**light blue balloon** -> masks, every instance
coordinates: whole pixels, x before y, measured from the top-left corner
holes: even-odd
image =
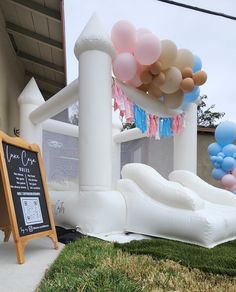
[[[217,156],[211,156],[210,159],[213,163],[217,161]]]
[[[221,165],[223,161],[223,157],[219,156],[217,156],[216,161],[218,163]]]
[[[222,149],[221,146],[217,143],[211,143],[208,147],[208,154],[211,156],[215,156],[219,154],[219,152],[220,154]]]
[[[216,155],[223,158],[225,157],[225,154],[222,152],[220,152]]]
[[[222,146],[227,146],[225,145],[232,144],[236,138],[236,124],[233,122],[227,121],[223,121],[225,122],[221,122],[216,128],[215,133],[215,138],[216,142]]]
[[[236,166],[236,162],[234,158],[230,157],[226,157],[223,159],[222,166],[221,164],[222,169],[226,172],[232,171]]]
[[[236,159],[236,153],[234,153],[233,156],[234,159]]]
[[[213,172],[211,173],[213,178],[217,180],[221,180],[222,178],[226,173],[220,168],[215,168],[211,171]]]
[[[232,144],[227,144],[229,145],[224,146],[222,150],[222,152],[226,155],[224,156],[233,157],[234,154],[236,154],[236,145]]]
[[[200,58],[196,55],[194,55],[194,64],[192,69],[193,73],[194,73],[201,70],[202,66],[202,62]]]
[[[197,85],[191,92],[187,93],[184,94],[184,97],[183,104],[193,102],[200,96],[200,89]]]

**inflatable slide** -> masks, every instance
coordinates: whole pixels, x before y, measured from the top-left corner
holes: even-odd
[[[124,197],[126,202],[126,231],[182,241],[199,245],[210,248],[227,241],[236,239],[236,197],[230,192],[213,187],[203,181],[195,175],[187,171],[175,171],[171,173],[168,181],[151,167],[143,164],[133,163],[124,166],[122,170],[122,178],[118,183],[117,187]]]

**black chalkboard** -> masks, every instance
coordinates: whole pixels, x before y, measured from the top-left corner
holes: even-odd
[[[21,237],[49,230],[51,229],[50,219],[43,185],[37,153],[17,146],[2,142],[5,160],[8,174],[11,192],[15,211],[19,234],[20,238]]]

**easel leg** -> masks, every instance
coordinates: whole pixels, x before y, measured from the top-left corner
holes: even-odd
[[[3,230],[4,234],[4,242],[8,242],[11,234],[11,229],[12,228],[8,227]]]
[[[58,243],[57,236],[55,234],[51,234],[50,236],[49,234],[49,238],[53,241],[54,247],[54,249],[58,249]]]
[[[24,257],[24,252],[26,244],[26,242],[15,242],[16,250],[17,260],[18,264],[23,264],[25,260]]]

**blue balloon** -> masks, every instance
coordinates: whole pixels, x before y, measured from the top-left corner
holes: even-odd
[[[225,154],[222,152],[220,152],[216,155],[223,158],[225,157]]]
[[[216,142],[222,146],[226,146],[228,144],[232,144],[236,138],[236,125],[234,122],[227,121],[220,123],[216,128],[215,132],[215,136]]]
[[[234,159],[236,159],[236,153],[234,153],[233,156]]]
[[[184,94],[184,97],[183,104],[193,102],[200,96],[200,89],[197,85],[191,92]]]
[[[222,150],[222,152],[226,155],[224,156],[233,157],[234,154],[236,154],[236,145],[232,144],[227,144],[229,145],[224,146]]]
[[[211,143],[208,147],[208,154],[211,156],[215,156],[219,154],[219,152],[220,154],[222,149],[221,146],[217,143]]]
[[[230,157],[225,157],[223,160],[222,165],[223,166],[221,166],[224,171],[228,172],[233,170],[236,166],[236,162],[234,158]]]
[[[210,159],[213,163],[217,161],[217,156],[211,156]]]
[[[217,156],[216,161],[218,163],[221,165],[223,161],[223,157],[219,156]]]
[[[194,55],[194,64],[192,69],[193,73],[194,73],[201,70],[202,66],[202,62],[200,58],[198,56]]]
[[[221,168],[217,168],[216,170],[216,168],[212,170],[212,177],[217,180],[221,180],[224,175],[226,174]]]

